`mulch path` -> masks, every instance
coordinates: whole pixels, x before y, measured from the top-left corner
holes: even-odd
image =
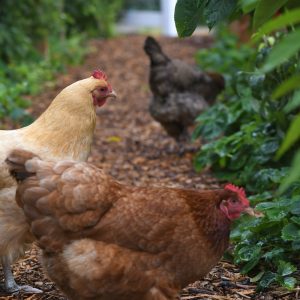
[[[207,174],[197,174],[193,169],[192,164],[193,152],[179,153],[177,145],[151,117],[148,112],[148,104],[151,93],[148,84],[149,61],[142,49],[145,36],[137,36],[133,35],[106,40],[91,41],[92,52],[81,66],[70,68],[66,74],[58,76],[55,86],[49,87],[40,95],[32,99],[33,105],[30,112],[37,116],[45,109],[61,89],[73,82],[90,75],[95,68],[100,68],[106,72],[111,83],[118,95],[118,99],[108,103],[97,111],[98,119],[93,148],[89,161],[100,167],[120,181],[128,184],[200,188],[216,186],[216,181]],[[267,300],[278,299],[298,299],[298,295],[285,290],[277,289],[262,293],[257,293],[254,286],[246,276],[240,274],[237,267],[227,262],[220,262],[204,280],[195,283],[184,289],[181,295],[181,300],[190,300],[205,299],[210,300],[255,299]],[[0,299],[66,299],[55,287],[53,283],[45,276],[38,261],[38,250],[35,246],[24,258],[14,265],[14,273],[18,284],[27,284],[42,289],[45,293],[38,295],[26,295],[2,296]],[[212,42],[210,37],[204,36],[196,36],[183,40],[168,38],[158,38],[165,52],[172,57],[182,59],[190,63],[194,63],[194,54],[199,48],[209,46]],[[0,281],[4,277],[0,272]]]

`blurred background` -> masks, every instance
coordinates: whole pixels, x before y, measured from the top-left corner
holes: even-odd
[[[18,1],[2,0],[0,8],[0,118],[9,117],[13,120],[22,120],[24,124],[31,121],[30,116],[23,110],[29,103],[20,95],[35,94],[40,90],[42,82],[49,82],[56,72],[64,71],[67,65],[78,65],[90,49],[86,45],[87,40],[93,38],[109,38],[120,34],[145,33],[162,33],[169,36],[177,35],[173,18],[176,1],[144,0],[92,0],[87,2],[82,0],[69,1],[65,0],[52,1],[48,0],[32,0]]]

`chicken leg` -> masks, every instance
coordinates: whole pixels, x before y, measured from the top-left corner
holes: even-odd
[[[40,290],[27,285],[24,285],[20,286],[16,283],[12,273],[11,266],[7,257],[2,257],[1,259],[1,263],[3,268],[4,278],[4,291],[11,294],[12,293],[17,293],[21,291],[27,294],[31,294],[42,293],[42,291]]]

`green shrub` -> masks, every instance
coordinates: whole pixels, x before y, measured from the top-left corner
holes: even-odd
[[[36,61],[30,60],[26,61],[20,60],[19,62],[11,63],[7,65],[3,64],[1,69],[0,76],[0,119],[7,117],[11,118],[14,122],[21,122],[23,126],[29,124],[33,120],[28,114],[25,109],[31,105],[29,101],[25,100],[24,95],[33,95],[41,92],[46,83],[54,79],[56,72],[64,71],[65,65],[77,64],[81,62],[84,55],[88,50],[87,48],[82,46],[84,39],[78,35],[65,40],[60,41],[50,42],[47,57],[40,56],[36,55]]]
[[[269,1],[261,0],[247,1],[199,0],[177,0],[175,18],[177,29],[181,36],[191,35],[203,15],[210,28],[224,20],[234,19],[243,14],[251,13],[253,27],[256,31],[252,43],[263,41],[258,47],[255,62],[249,64],[247,71],[237,63],[238,73],[232,73],[225,92],[220,102],[196,119],[199,123],[194,134],[194,138],[201,137],[206,143],[195,157],[195,166],[199,171],[209,165],[219,178],[245,186],[248,192],[252,193],[251,202],[266,215],[262,218],[256,219],[244,217],[237,222],[231,236],[236,245],[233,254],[234,261],[242,266],[242,272],[254,276],[251,281],[258,282],[258,288],[263,289],[275,283],[292,290],[299,281],[300,217],[300,154],[299,145],[300,135],[299,131],[300,121],[299,109],[300,103],[300,67],[299,63],[300,39],[300,4],[295,0],[276,1],[270,5]],[[232,72],[232,66],[225,62],[235,63],[230,55],[233,51],[228,51],[228,55],[223,52],[218,55],[223,55],[223,69],[211,62],[211,58],[206,57],[208,63],[216,67],[215,71]],[[202,56],[200,63],[206,58]]]
[[[86,32],[89,36],[98,37],[100,36],[105,37],[111,37],[115,35],[115,23],[123,6],[123,0],[92,0],[88,1],[80,0],[76,0],[72,1],[65,1],[64,8],[66,14],[68,18],[67,32]]]
[[[88,49],[86,45],[88,36],[107,37],[114,35],[114,22],[122,6],[123,0],[103,1],[94,0],[88,1],[76,0],[72,1],[62,0],[55,1],[49,0],[26,0],[22,1],[8,0],[1,0],[0,10],[0,118],[9,117],[16,121],[20,121],[27,125],[31,120],[25,110],[30,103],[24,99],[24,95],[39,93],[47,80],[52,80],[57,72],[65,71],[66,65],[79,64]]]
[[[253,195],[250,198],[253,205],[257,204],[257,208],[265,214],[265,218],[253,219],[245,216],[238,221],[232,233],[232,240],[237,243],[233,253],[235,263],[242,264],[242,273],[250,273],[258,283],[259,288],[265,288],[270,284],[276,282],[288,288],[293,288],[296,283],[295,272],[298,266],[300,239],[300,210],[300,186],[295,186],[282,195],[276,194],[278,187],[287,176],[295,148],[279,160],[275,160],[275,155],[279,148],[294,113],[287,114],[283,109],[287,103],[290,97],[284,97],[279,100],[274,100],[272,93],[276,86],[298,71],[298,66],[296,58],[276,68],[271,73],[263,74],[257,72],[263,63],[274,43],[274,39],[268,39],[259,46],[259,50],[253,57],[254,50],[246,46],[238,47],[237,43],[231,43],[228,49],[228,43],[233,37],[223,34],[222,38],[211,51],[200,51],[197,56],[201,68],[211,66],[212,70],[226,74],[227,86],[218,103],[202,114],[197,119],[197,126],[193,134],[194,139],[201,138],[205,143],[195,157],[194,162],[195,168],[199,171],[210,166],[215,175],[222,180],[231,181],[246,188],[247,192]],[[252,64],[252,70],[249,69],[249,60]],[[219,62],[221,56],[224,63]]]

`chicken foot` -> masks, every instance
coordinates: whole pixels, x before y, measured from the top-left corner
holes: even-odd
[[[38,289],[32,287],[28,285],[24,285],[20,286],[15,282],[12,271],[11,266],[6,256],[1,258],[1,263],[3,268],[4,278],[4,284],[1,284],[3,288],[4,291],[11,294],[20,292],[21,291],[26,294],[33,294],[42,293],[42,291]]]

